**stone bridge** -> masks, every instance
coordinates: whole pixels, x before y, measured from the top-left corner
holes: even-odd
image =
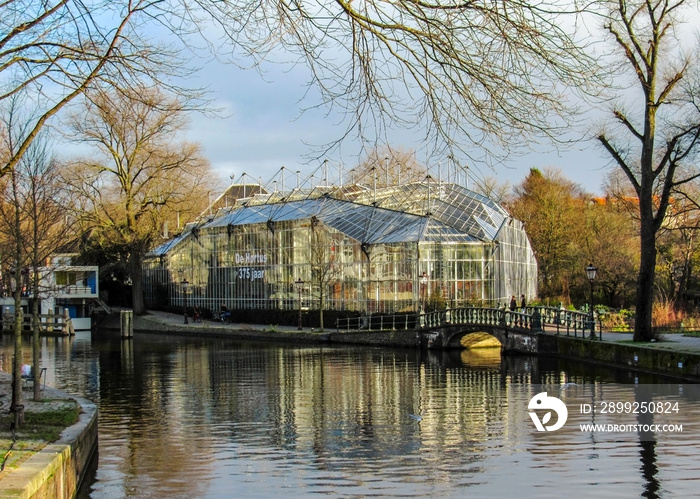
[[[499,341],[504,352],[536,353],[538,349],[538,335],[545,332],[585,337],[587,332],[593,337],[595,333],[594,325],[589,314],[585,313],[549,307],[531,307],[518,311],[489,308],[468,307],[442,310],[419,315],[416,327],[422,347],[432,349],[464,348],[471,335],[487,333]]]
[[[500,343],[502,350],[512,352],[533,353],[538,351],[540,335],[544,333],[573,335],[575,337],[593,337],[595,333],[590,315],[586,313],[550,307],[528,307],[524,310],[514,311],[498,308],[465,307],[438,311],[421,314],[401,314],[390,316],[380,315],[337,319],[336,324],[337,332],[347,338],[347,334],[362,334],[365,342],[376,340],[379,334],[391,335],[386,344],[395,344],[397,336],[391,333],[400,333],[404,339],[409,337],[405,334],[410,332],[411,344],[417,344],[424,348],[435,349],[468,348],[478,341],[488,339],[495,345],[494,337]]]

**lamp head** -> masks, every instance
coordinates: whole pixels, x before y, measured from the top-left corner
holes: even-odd
[[[586,269],[587,278],[591,281],[596,280],[597,268],[591,263]]]

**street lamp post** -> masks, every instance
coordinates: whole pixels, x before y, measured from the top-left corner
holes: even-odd
[[[188,284],[189,284],[186,278],[184,278],[182,282],[183,296],[183,308],[184,320],[184,324],[188,324],[187,309],[187,296]]]
[[[298,330],[302,330],[302,291],[304,282],[300,277],[295,283],[297,287],[298,291]]]
[[[593,285],[596,278],[597,268],[591,263],[586,269],[587,278],[589,279],[590,287],[590,306],[589,310],[590,318],[589,318],[591,330],[590,339],[594,339],[595,335],[595,327],[593,303]]]
[[[419,291],[420,295],[420,312],[425,312],[425,304],[428,281],[428,276],[425,270],[420,278],[420,287]]]

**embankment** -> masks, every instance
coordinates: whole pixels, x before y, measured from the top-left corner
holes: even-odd
[[[539,336],[539,354],[576,360],[583,360],[617,367],[630,368],[642,371],[666,374],[689,379],[700,380],[700,354],[664,348],[664,344],[644,345],[622,343],[606,341],[592,341],[587,339],[543,334]]]
[[[98,413],[96,405],[85,399],[63,394],[63,398],[69,397],[75,399],[81,407],[81,413],[78,422],[63,431],[59,440],[46,446],[21,463],[18,469],[14,470],[0,481],[0,498],[53,499],[67,499],[75,497],[90,462],[97,448],[98,430]]]
[[[618,367],[636,369],[642,371],[666,374],[689,379],[700,380],[700,353],[668,348],[663,342],[643,345],[621,343],[613,341],[592,341],[588,339],[542,333],[537,336],[537,346],[536,353],[540,355],[592,362]],[[299,331],[289,328],[274,328],[255,325],[239,325],[238,329],[200,323],[193,325],[176,324],[164,318],[147,317],[137,317],[134,324],[134,331],[216,337],[260,341],[280,341],[298,343],[324,343],[419,348],[421,343],[418,332],[413,330],[336,332],[332,330],[323,332],[307,330]]]

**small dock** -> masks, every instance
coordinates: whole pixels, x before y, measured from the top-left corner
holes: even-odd
[[[49,335],[68,336],[75,335],[75,330],[73,326],[71,318],[63,315],[55,314],[39,314],[38,318],[39,320],[40,334]],[[14,329],[15,315],[11,313],[2,314],[2,333],[11,333]],[[23,331],[31,331],[33,318],[32,314],[23,314]]]

